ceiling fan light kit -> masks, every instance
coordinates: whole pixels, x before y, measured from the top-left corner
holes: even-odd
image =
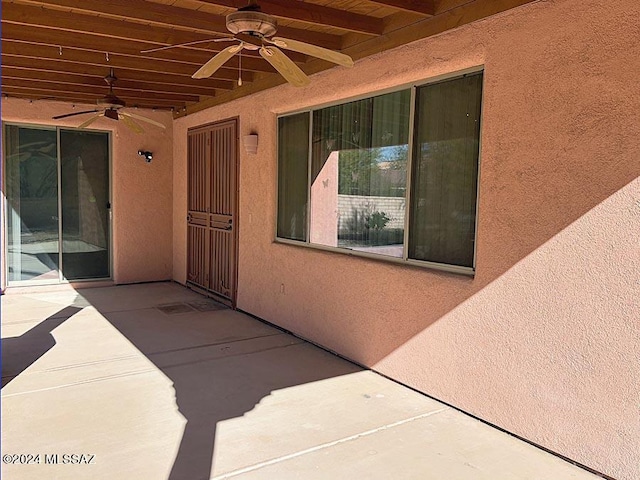
[[[112,108],[107,108],[104,113],[104,115],[107,119],[108,118],[115,120],[118,120],[118,112],[116,109]]]

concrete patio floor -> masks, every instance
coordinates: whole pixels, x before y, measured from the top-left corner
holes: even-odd
[[[173,282],[57,291],[32,290],[2,296],[2,479],[130,479],[134,480],[265,479],[389,479],[452,480],[595,479],[599,477],[372,372],[363,369],[310,344],[241,313],[229,310]]]

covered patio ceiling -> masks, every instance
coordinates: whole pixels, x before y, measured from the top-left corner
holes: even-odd
[[[197,80],[190,78],[198,68],[230,43],[209,42],[143,54],[142,50],[171,45],[220,38],[229,34],[224,17],[249,2],[240,0],[2,0],[2,95],[39,100],[45,99],[77,103],[93,103],[109,91],[104,78],[113,67],[116,75],[115,94],[132,106],[172,110],[175,116],[182,116],[284,83],[284,79],[255,51],[242,54],[242,86],[238,86],[238,56],[232,58],[210,78]],[[356,60],[490,16],[536,0],[260,0],[259,4],[264,12],[277,18],[278,35],[346,53]],[[308,75],[333,67],[331,63],[288,50],[287,55]]]

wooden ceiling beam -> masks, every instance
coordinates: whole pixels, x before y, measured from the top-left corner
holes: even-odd
[[[159,57],[154,53],[140,54],[141,50],[180,44],[197,41],[205,43],[163,51],[163,55],[169,55],[173,52],[182,52],[194,50],[205,53],[210,57],[230,44],[226,42],[219,43],[207,40],[213,40],[211,36],[194,32],[188,32],[162,27],[156,27],[78,13],[55,10],[26,5],[9,4],[3,9],[2,20],[5,24],[11,24],[45,28],[78,34],[87,34],[108,37],[109,41],[121,41],[144,42],[138,44],[140,49],[136,53],[146,57]],[[307,61],[307,56],[293,52],[289,57],[293,60],[299,62]],[[259,58],[258,54],[252,53],[252,57]]]
[[[433,36],[476,21],[537,0],[466,0],[459,6],[449,9],[446,13],[430,17],[406,27],[382,36],[367,41],[354,43],[343,51],[352,56],[355,60],[400,46],[414,41]],[[307,68],[312,67],[308,64]]]
[[[226,25],[225,17],[185,8],[177,7],[141,0],[81,0],[11,0],[15,3],[34,5],[90,14],[110,17],[121,20],[145,23],[179,29],[217,34],[224,36],[229,35]],[[312,43],[331,49],[341,49],[341,36],[308,30],[304,30],[286,27],[282,27],[277,31],[280,36]],[[4,0],[3,5],[8,3]]]
[[[73,74],[104,78],[109,72],[109,66],[101,66],[45,59],[35,59],[27,57],[18,57],[4,54],[2,61],[2,72],[7,68],[24,71],[26,76],[31,72],[35,78],[42,73]],[[117,76],[127,80],[149,82],[160,88],[164,86],[173,87],[185,87],[195,91],[210,91],[216,89],[234,89],[234,82],[230,80],[206,79],[193,79],[189,76],[183,76],[164,72],[160,75],[155,75],[150,72],[123,68],[115,68]],[[242,78],[247,82],[251,80]]]
[[[173,45],[196,41],[204,41],[215,38],[222,38],[200,33],[177,30],[160,26],[151,26],[74,12],[66,12],[59,10],[47,9],[30,5],[9,4],[3,7],[2,21],[6,23],[49,28],[78,33],[89,33],[118,39],[148,42],[144,49]],[[207,50],[212,54],[223,49],[226,45],[213,42],[195,45],[189,48],[199,50]]]
[[[3,92],[33,98],[53,96],[57,99],[86,98],[91,102],[108,92],[102,78],[112,66],[123,80],[114,86],[116,94],[130,103],[176,107],[178,116],[230,101],[285,82],[255,51],[242,56],[246,85],[236,89],[238,57],[234,57],[214,74],[214,79],[192,80],[191,76],[203,63],[229,44],[212,42],[141,55],[140,50],[179,43],[228,37],[223,10],[206,4],[228,7],[226,11],[246,4],[246,0],[32,0],[2,0],[2,34]],[[265,12],[302,26],[298,28],[281,27],[278,35],[335,50],[342,50],[356,60],[447,31],[536,0],[371,0],[355,2],[323,2],[283,0],[259,0]],[[331,67],[328,62],[301,56],[296,59],[307,74],[311,75]],[[373,11],[375,4],[388,7],[377,9],[387,15],[376,19],[367,14],[352,18],[351,3]],[[340,36],[325,32],[341,31]],[[356,26],[346,18],[362,23]],[[320,25],[320,29],[311,27],[311,23]],[[299,54],[287,52],[292,57]]]
[[[107,70],[111,67],[122,69],[133,70],[151,75],[156,74],[167,74],[185,76],[194,81],[201,81],[190,78],[195,70],[193,65],[183,63],[169,62],[153,59],[142,59],[132,56],[110,53],[108,61],[104,52],[100,52],[71,48],[64,48],[61,56],[59,46],[25,42],[2,38],[1,49],[3,63],[7,62],[9,57],[22,58],[28,61],[33,61],[35,66],[42,59],[58,62],[65,65],[68,63],[85,64],[96,67],[101,67]],[[203,84],[213,79],[236,80],[238,76],[238,69],[222,68],[215,72],[212,78],[202,80]],[[243,80],[246,76],[248,81],[253,80],[253,72],[243,72]],[[233,58],[228,64],[233,67]]]
[[[96,105],[96,100],[105,95],[96,95],[78,92],[70,92],[31,88],[31,87],[8,86],[3,85],[2,90],[3,97],[17,97],[35,100],[53,100],[82,103]],[[118,96],[127,103],[127,107],[133,108],[140,107],[138,108],[168,109],[177,111],[182,109],[186,106],[192,104],[191,102],[181,102],[169,101],[162,99],[151,100],[122,95]]]
[[[106,91],[109,87],[102,76],[97,76],[81,75],[62,72],[56,72],[23,68],[13,67],[2,64],[2,76],[3,80],[9,79],[24,80],[34,80],[52,82],[57,84],[102,87]],[[114,89],[134,90],[145,92],[193,95],[198,96],[213,96],[216,89],[193,86],[162,84],[129,79],[127,78],[119,78],[114,85]],[[233,84],[229,81],[227,89],[232,89]],[[115,72],[116,76],[120,75],[120,72]]]
[[[343,29],[348,31],[372,35],[379,35],[383,33],[384,27],[383,20],[378,18],[307,2],[299,2],[288,0],[260,0],[259,4],[263,12],[273,16],[291,20]],[[238,9],[247,5],[246,0],[200,0],[205,3],[215,5]]]
[[[359,59],[449,30],[508,10],[537,0],[468,0],[464,4],[452,9],[445,15],[438,15],[424,19],[407,27],[395,31],[376,38],[354,44],[345,49],[345,53],[350,55],[355,59]],[[227,103],[232,101],[284,83],[283,78],[276,76],[269,76],[262,78],[256,78],[254,82],[245,88],[224,92],[214,98],[204,100],[196,104],[187,106],[185,111],[180,110],[173,113],[177,117],[188,115],[215,106]],[[311,75],[330,68],[327,63],[319,60],[312,60],[305,65],[304,69],[307,74]]]
[[[431,16],[435,15],[435,0],[370,0],[371,2],[391,7],[410,12],[423,14],[424,15]]]
[[[9,97],[18,94],[24,98],[37,99],[41,100],[74,101],[74,99],[81,99],[85,103],[97,105],[97,99],[103,99],[105,94],[96,94],[85,92],[76,92],[72,90],[65,91],[57,89],[36,88],[28,86],[13,85],[9,84],[2,87],[2,94]],[[119,95],[118,98],[124,102],[126,107],[138,107],[170,109],[178,112],[188,105],[195,104],[195,102],[187,102],[176,99],[161,98],[151,99],[143,97],[128,95]],[[203,101],[206,99],[213,98],[213,96],[200,96],[198,101]]]
[[[74,49],[80,49],[103,53],[103,55],[119,54],[137,58],[141,63],[148,59],[161,60],[168,63],[180,63],[192,65],[193,73],[203,64],[209,60],[217,52],[210,52],[180,49],[168,50],[141,55],[139,51],[147,45],[140,42],[127,40],[105,41],[105,37],[97,35],[74,32],[66,32],[60,30],[8,23],[2,20],[2,35],[3,39],[52,45],[63,48],[63,57],[65,48]],[[274,72],[273,68],[263,59],[254,55],[243,55],[242,64],[244,70],[268,72]],[[237,64],[237,58],[225,65],[228,69],[232,65]]]
[[[435,14],[437,15],[461,6],[474,0],[434,0],[435,6]]]
[[[30,79],[8,78],[2,77],[3,86],[27,88],[38,90],[54,92],[61,92],[82,93],[92,95],[97,99],[105,96],[109,92],[108,85],[102,86],[67,84]],[[196,102],[200,100],[200,96],[166,92],[160,94],[153,92],[120,88],[115,85],[114,90],[116,96],[124,98],[137,98],[156,101],[161,100],[178,104],[184,102]],[[209,96],[213,96],[212,92]]]

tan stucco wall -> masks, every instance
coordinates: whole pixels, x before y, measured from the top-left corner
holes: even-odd
[[[166,130],[151,126],[144,126],[145,134],[137,135],[124,126],[109,119],[100,119],[91,125],[92,129],[112,132],[112,192],[113,278],[116,283],[129,283],[170,279],[172,272],[172,136],[172,118],[171,113],[140,109],[139,114],[153,119],[166,125]],[[39,125],[51,125],[75,127],[88,117],[74,117],[55,121],[50,117],[73,112],[70,104],[47,101],[29,101],[16,98],[2,98],[2,121]],[[152,164],[148,164],[137,154],[138,150],[148,150],[154,153]],[[76,111],[92,109],[95,105],[76,105]]]
[[[300,90],[284,86],[180,119],[174,123],[174,279],[185,282],[186,128],[239,115],[241,136],[254,129],[259,135],[258,155],[240,152],[239,277],[238,307],[290,330],[530,440],[621,480],[640,479],[640,363],[640,90],[636,79],[640,78],[640,4],[635,0],[558,0],[533,3],[494,17],[357,62],[354,69],[337,68],[314,76],[310,86]],[[274,243],[276,192],[276,115],[478,66],[485,65],[477,261],[475,279]]]

